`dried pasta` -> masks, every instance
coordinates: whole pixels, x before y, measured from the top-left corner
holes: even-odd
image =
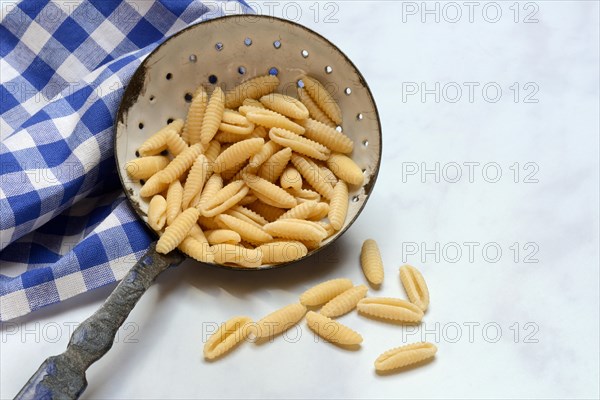
[[[301,174],[299,173],[297,169],[292,166],[287,166],[281,175],[280,180],[280,186],[285,189],[294,189],[298,190],[302,188],[303,183]]]
[[[307,219],[308,217],[313,211],[317,205],[317,202],[311,201],[301,203],[289,210],[278,219]]]
[[[291,158],[292,152],[290,148],[286,147],[276,153],[272,156],[265,162],[262,165],[259,169],[257,173],[260,177],[272,183],[276,181],[280,177],[288,163]]]
[[[157,242],[156,249],[157,252],[163,254],[167,254],[178,246],[184,239],[192,227],[196,222],[198,220],[199,214],[198,210],[194,208],[189,208],[183,212],[175,219],[171,225],[167,226],[164,233]]]
[[[218,131],[224,111],[225,105],[224,106],[225,96],[220,87],[216,87],[211,95],[206,108],[202,123],[200,135],[200,143],[205,145],[209,143]]]
[[[200,209],[202,215],[209,217],[213,217],[236,205],[249,191],[248,187],[245,185],[244,181],[234,181],[229,184],[214,194],[214,196],[206,201]]]
[[[233,264],[241,267],[250,268],[259,268],[262,264],[262,253],[260,249],[248,249],[240,245],[224,244],[217,244],[213,246],[215,262],[219,264]]]
[[[276,207],[267,204],[260,201],[257,201],[247,205],[246,207],[255,212],[261,216],[269,222],[273,222],[286,212],[286,210]]]
[[[354,286],[351,280],[346,278],[338,278],[336,279],[328,280],[310,288],[300,295],[300,302],[306,306],[317,306],[327,302]]]
[[[182,211],[183,187],[179,180],[174,180],[169,186],[166,199],[167,204],[166,213],[166,222],[169,226],[174,220]]]
[[[327,165],[336,176],[352,185],[362,185],[364,181],[364,174],[358,165],[350,158],[342,154],[337,153],[333,153],[327,161]]]
[[[225,107],[232,109],[241,106],[245,99],[258,99],[274,91],[279,85],[279,80],[277,76],[273,75],[267,75],[254,78],[242,83],[231,90],[228,90],[225,95]]]
[[[317,80],[308,76],[304,76],[302,79],[306,91],[312,99],[325,113],[333,122],[339,125],[342,124],[342,114],[339,106],[333,97],[325,87]]]
[[[204,243],[199,241],[195,238],[190,235],[188,235],[182,242],[178,247],[182,252],[197,261],[207,263],[214,263],[214,258],[211,247],[209,246],[208,242]]]
[[[185,125],[183,129],[182,136],[183,140],[192,145],[200,142],[202,124],[208,103],[208,94],[202,85],[200,85],[194,94],[188,112]]]
[[[187,143],[183,140],[179,133],[175,129],[171,129],[166,131],[165,135],[166,137],[167,147],[169,151],[172,155],[176,156],[183,152],[183,151],[189,147]]]
[[[227,214],[222,214],[215,217],[215,221],[224,228],[233,230],[239,234],[243,240],[253,244],[259,244],[268,242],[273,240],[273,237],[263,230],[263,229],[245,221]]]
[[[259,199],[268,199],[274,202],[279,206],[283,208],[293,208],[297,203],[294,197],[278,186],[266,180],[255,175],[248,174],[243,177],[244,181],[253,192]]]
[[[175,129],[178,133],[181,128],[181,120],[175,120],[169,124],[161,129],[156,133],[146,140],[138,149],[139,155],[143,157],[150,156],[158,154],[167,149],[166,132]]]
[[[217,229],[213,230],[208,230],[204,232],[207,240],[209,244],[213,245],[220,244],[237,244],[241,242],[241,237],[239,233],[229,229]]]
[[[357,308],[359,312],[368,316],[402,322],[415,323],[420,322],[423,316],[423,311],[417,306],[407,301],[399,299],[381,297],[383,298],[367,298],[363,299],[358,303]]]
[[[260,102],[266,107],[283,115],[290,118],[303,120],[309,118],[309,112],[305,105],[300,101],[292,97],[277,93],[271,93],[260,98]]]
[[[334,192],[330,204],[330,208],[328,216],[331,224],[335,230],[340,230],[343,226],[347,215],[348,207],[348,187],[344,181],[338,181],[334,189]]]
[[[256,154],[251,157],[249,161],[249,165],[257,171],[259,167],[282,148],[280,145],[270,140],[264,144],[264,146]]]
[[[195,144],[186,149],[169,163],[166,168],[155,175],[162,182],[169,184],[186,172],[192,165],[198,156],[204,151],[200,144]]]
[[[147,216],[150,227],[156,231],[160,231],[164,226],[166,222],[166,209],[167,205],[166,201],[164,197],[160,195],[154,195],[149,204],[148,212]]]
[[[361,249],[360,260],[363,272],[367,280],[373,285],[378,285],[382,284],[384,277],[384,272],[383,263],[377,243],[372,239],[368,239],[364,241]]]
[[[328,126],[335,128],[336,124],[330,119],[324,111],[320,109],[318,105],[312,99],[308,94],[304,88],[298,87],[298,96],[300,100],[306,107],[309,112],[310,117]]]
[[[211,141],[206,149],[204,153],[208,160],[212,163],[216,160],[218,156],[221,152],[221,144],[217,141]]]
[[[248,317],[241,316],[239,317],[235,317],[223,323],[220,327],[205,343],[203,352],[205,359],[212,360],[225,354],[245,340],[252,331],[251,327],[252,319]]]
[[[242,136],[249,135],[254,131],[255,125],[246,119],[246,117],[239,113],[233,110],[225,109],[223,113],[222,120],[218,129],[223,132]]]
[[[275,237],[294,240],[311,240],[320,241],[327,237],[327,233],[324,228],[315,222],[291,218],[287,219],[280,219],[274,222],[269,223],[263,227],[265,231]]]
[[[363,339],[361,335],[348,327],[334,320],[310,310],[306,315],[306,319],[308,327],[325,340],[335,344],[347,346],[357,345],[362,343]]]
[[[376,371],[386,371],[398,369],[421,362],[433,358],[437,352],[437,347],[433,344],[426,342],[422,342],[420,343],[415,343],[391,349],[383,353],[375,360],[374,364]]]
[[[307,217],[308,220],[319,221],[327,216],[329,212],[330,208],[329,204],[324,202],[318,202],[315,206],[313,210]]]
[[[168,188],[169,183],[163,182],[159,177],[160,172],[155,174],[148,179],[143,185],[140,190],[140,197],[149,197],[155,194],[162,192]]]
[[[321,144],[333,151],[346,154],[352,152],[354,144],[352,140],[347,136],[331,127],[318,121],[311,119],[307,119],[300,124],[305,128],[304,138],[305,137]]]
[[[269,132],[270,139],[284,147],[289,147],[295,152],[320,160],[327,160],[330,154],[330,150],[321,144],[287,130],[276,127],[274,127]]]
[[[164,156],[149,156],[134,159],[128,162],[125,167],[126,171],[131,178],[140,180],[149,178],[167,166],[169,162],[168,158]]]
[[[255,329],[257,339],[261,339],[272,338],[288,329],[298,323],[303,318],[306,313],[306,307],[298,303],[293,303],[269,314],[257,322]]]
[[[245,114],[246,118],[250,121],[266,128],[272,128],[276,127],[290,131],[299,135],[305,134],[305,128],[282,115],[276,112],[266,109],[255,108],[247,106],[240,107],[240,111]]]
[[[345,314],[355,309],[359,301],[366,296],[368,289],[365,285],[358,285],[343,292],[326,303],[319,312],[321,314],[331,318],[337,317]]]
[[[263,104],[258,100],[253,99],[249,98],[245,98],[242,104],[244,106],[249,106],[257,108],[261,108],[263,109],[265,108]]]
[[[400,279],[411,302],[420,308],[424,313],[427,309],[429,304],[429,291],[426,283],[421,273],[414,267],[409,265],[400,266]]]
[[[222,177],[218,174],[213,174],[209,178],[204,187],[196,208],[200,210],[202,215],[202,211],[205,207],[207,202],[213,199],[214,195],[218,192],[223,188],[223,182]]]
[[[264,140],[260,138],[250,138],[234,144],[221,153],[216,159],[214,163],[214,172],[219,173],[239,165],[258,152],[264,146]]]
[[[303,257],[308,253],[308,249],[303,243],[296,241],[274,241],[272,242],[263,244],[258,247],[262,252],[263,256],[263,263],[272,264],[295,261]]]
[[[292,163],[308,183],[324,197],[329,200],[332,198],[334,190],[332,186],[327,182],[320,169],[312,166],[305,158],[297,154],[293,154],[291,160]]]
[[[240,205],[238,205],[229,210],[230,211],[234,211],[242,215],[243,215],[250,220],[261,226],[267,225],[266,224],[270,221],[268,221],[262,216],[256,212],[250,209]]]
[[[182,208],[185,209],[189,206],[193,198],[201,192],[209,175],[209,163],[206,157],[202,154],[200,154],[192,166],[188,175],[184,188],[182,198]]]

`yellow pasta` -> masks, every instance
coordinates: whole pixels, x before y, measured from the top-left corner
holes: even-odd
[[[217,141],[211,141],[206,149],[204,153],[208,160],[212,163],[215,161],[221,152],[221,144]]]
[[[278,127],[300,135],[304,134],[305,128],[282,115],[276,112],[266,109],[254,108],[246,106],[240,107],[240,111],[245,114],[246,118],[250,121],[258,125],[268,128]]]
[[[201,153],[196,159],[190,170],[184,187],[182,199],[182,208],[185,209],[189,206],[193,198],[201,192],[209,175],[209,163],[206,157]]]
[[[275,127],[269,131],[269,138],[273,141],[284,147],[289,147],[295,152],[320,160],[327,160],[330,154],[330,150],[321,144],[287,130]]]
[[[264,226],[265,231],[266,231],[274,237],[296,240],[309,240],[320,241],[327,237],[327,233],[324,228],[315,222],[297,219],[287,218],[289,219],[280,219]]]
[[[226,244],[217,244],[213,246],[215,262],[219,264],[233,264],[241,267],[250,268],[259,268],[262,264],[262,252],[258,249],[248,249],[240,245]]]
[[[304,88],[298,88],[298,96],[300,100],[306,107],[309,112],[310,117],[328,126],[335,128],[336,124],[325,114],[308,94]]]
[[[245,98],[242,104],[244,106],[250,106],[263,109],[265,108],[263,104],[258,100],[253,99],[249,98]]]
[[[384,272],[383,263],[377,243],[372,239],[368,239],[363,242],[360,256],[360,260],[363,272],[367,280],[373,285],[379,285],[383,282],[384,276]]]
[[[208,241],[204,233],[201,228],[198,224],[194,224],[188,233],[188,236],[203,244],[208,244]]]
[[[163,254],[167,254],[178,246],[185,238],[192,227],[198,219],[199,215],[198,209],[191,208],[184,211],[175,219],[171,225],[167,226],[164,233],[160,238],[156,246],[156,252]]]
[[[327,238],[333,235],[336,231],[331,225],[329,222],[321,221],[316,222],[323,227],[327,233]]]
[[[364,174],[358,165],[350,158],[342,154],[337,153],[333,153],[327,161],[327,165],[336,176],[352,185],[362,185],[364,181]]]
[[[343,315],[355,309],[358,302],[366,296],[368,289],[365,285],[358,285],[343,292],[326,303],[319,312],[321,314],[327,317],[332,318]]]
[[[239,234],[243,240],[253,244],[259,244],[268,242],[274,239],[273,237],[263,230],[262,227],[258,227],[241,219],[226,214],[222,214],[215,217],[215,222],[224,228],[233,230]]]
[[[334,190],[332,186],[327,182],[319,167],[314,167],[303,157],[294,153],[291,158],[292,163],[306,181],[325,198],[329,200],[332,198]]]
[[[307,324],[311,330],[312,330],[325,340],[335,344],[347,346],[357,345],[362,343],[363,339],[361,335],[348,327],[323,315],[317,313],[313,311],[309,311],[306,315]]]
[[[311,213],[307,216],[307,220],[319,221],[327,216],[329,212],[330,208],[329,204],[324,202],[318,202]]]
[[[224,103],[225,97],[223,92],[220,87],[216,87],[211,95],[206,108],[201,128],[200,137],[200,143],[205,145],[210,142],[218,131],[225,108]]]
[[[252,194],[247,194],[237,205],[244,206],[248,205],[257,201],[257,197]]]
[[[220,244],[237,244],[241,242],[241,236],[236,232],[232,230],[228,229],[216,229],[214,230],[208,230],[204,232],[207,240],[209,244],[213,245]]]
[[[290,327],[295,325],[303,318],[306,313],[306,307],[298,303],[291,304],[269,314],[257,322],[256,327],[256,335],[257,339],[261,339],[272,338],[290,328]]]
[[[174,128],[166,131],[165,135],[166,137],[167,147],[170,153],[176,156],[183,152],[183,151],[189,147],[185,141],[182,138],[178,132]],[[175,121],[181,121],[180,119]]]
[[[309,112],[304,104],[295,98],[285,95],[277,93],[271,93],[260,98],[260,102],[269,109],[270,109],[283,115],[290,118],[303,120],[309,118]]]
[[[190,235],[188,235],[182,242],[178,247],[182,252],[197,261],[207,263],[214,263],[214,258],[212,250],[208,243],[209,242],[204,243],[199,241]]]
[[[291,218],[296,219],[306,219],[313,211],[317,205],[317,202],[311,201],[307,202],[301,203],[289,210],[278,219],[287,219]]]
[[[245,161],[235,165],[231,168],[220,173],[225,181],[242,180],[243,178],[243,174],[245,174],[249,167],[247,161]]]
[[[323,165],[318,165],[321,171],[321,173],[325,181],[332,185],[332,187],[336,187],[334,186],[336,185],[338,180],[334,173],[327,167]]]
[[[290,189],[290,188],[298,190],[302,188],[302,183],[303,183],[301,175],[295,167],[291,166],[287,166],[281,175],[280,182],[280,186],[285,189]]]
[[[398,369],[425,361],[434,357],[437,352],[437,347],[433,344],[426,342],[421,342],[394,348],[383,353],[375,360],[374,365],[376,370],[380,372]]]
[[[143,185],[140,190],[140,197],[149,197],[155,194],[162,192],[168,188],[169,184],[164,182],[160,180],[159,175],[160,171],[159,173],[155,174],[148,179]]]
[[[213,141],[216,141],[220,143],[236,143],[247,139],[251,137],[250,135],[240,135],[228,132],[224,132],[220,131],[214,136]]]
[[[304,244],[297,241],[275,241],[263,244],[258,247],[262,252],[263,256],[263,263],[267,264],[271,264],[295,261],[305,256],[308,252],[308,250]]]
[[[354,144],[353,141],[347,136],[333,128],[313,119],[307,119],[300,124],[305,128],[304,138],[305,137],[321,144],[333,151],[341,153],[352,153]]]
[[[342,125],[342,114],[339,106],[333,97],[323,85],[317,80],[308,76],[304,76],[302,79],[305,89],[312,99],[326,114],[335,124]]]
[[[257,197],[262,200],[267,199],[271,200],[279,206],[283,208],[293,208],[297,203],[294,197],[278,186],[255,175],[248,174],[243,177],[246,183]]]
[[[178,178],[190,168],[198,156],[202,153],[203,149],[200,144],[195,144],[185,150],[171,161],[166,168],[156,174],[159,180],[165,183],[169,184]]]
[[[233,211],[240,214],[240,215],[244,215],[247,218],[260,226],[262,226],[266,225],[269,221],[267,221],[264,217],[252,210],[243,206],[239,205],[238,205],[229,210],[229,211]]]
[[[328,216],[331,224],[335,230],[340,230],[343,226],[346,219],[348,208],[348,187],[344,181],[338,181],[334,189],[334,192],[330,204],[330,208]]]
[[[250,158],[249,165],[258,170],[259,167],[277,152],[283,148],[280,145],[270,140],[264,144],[264,146],[257,153]]]
[[[299,204],[300,203],[310,201],[314,201],[319,202],[321,199],[321,195],[313,190],[307,189],[302,189],[298,190],[292,189],[287,189],[288,193],[295,197]]]
[[[249,188],[245,185],[244,181],[234,181],[229,184],[220,190],[200,208],[202,215],[209,217],[213,217],[221,213],[234,206],[249,192]]]
[[[400,279],[411,302],[420,308],[424,313],[427,309],[430,301],[428,288],[422,274],[414,267],[409,265],[400,266]]]
[[[219,129],[223,132],[238,135],[244,136],[249,135],[254,131],[255,125],[246,119],[246,117],[237,112],[232,110],[226,109],[223,113],[222,120],[220,124]]]
[[[185,125],[183,129],[182,136],[183,140],[192,145],[200,142],[202,125],[208,102],[208,94],[202,85],[200,85],[194,94],[188,112]]]
[[[258,171],[258,176],[272,183],[273,183],[280,177],[288,163],[291,158],[292,153],[291,149],[286,147],[276,153],[272,156],[265,162],[261,166]]]
[[[218,174],[213,174],[208,180],[205,185],[197,205],[195,206],[202,212],[205,207],[207,202],[213,199],[214,195],[218,192],[223,188],[223,182],[222,177]]]
[[[207,341],[204,346],[204,357],[209,360],[212,360],[227,353],[228,352],[245,340],[252,331],[251,327],[252,320],[251,318],[242,316],[243,317],[235,317],[223,323],[220,327]]]
[[[199,225],[206,230],[214,230],[221,229],[219,225],[214,221],[214,217],[207,217],[200,215],[198,222]]]
[[[264,140],[260,138],[252,138],[234,144],[221,153],[214,162],[214,172],[219,173],[239,165],[258,152],[264,146]]]
[[[417,306],[407,301],[393,298],[365,298],[358,303],[357,308],[359,312],[368,316],[396,321],[412,323],[420,322],[423,316],[423,311]]]
[[[236,108],[243,104],[245,99],[257,99],[274,91],[279,86],[279,79],[273,75],[267,75],[254,78],[240,84],[233,89],[226,92],[225,99],[225,106],[231,109]]]
[[[317,306],[327,302],[354,286],[351,280],[346,278],[338,278],[323,282],[305,291],[300,297],[300,302],[306,306]]]
[[[164,197],[160,195],[156,195],[152,197],[149,205],[147,217],[149,226],[156,231],[160,231],[164,227],[166,220],[166,209],[167,205],[166,201]]]
[[[149,156],[134,159],[126,163],[125,170],[132,179],[147,179],[166,167],[170,160],[164,156]]]
[[[269,222],[273,222],[286,212],[286,210],[276,207],[270,205],[260,201],[256,201],[246,206],[246,207],[255,212],[261,216]]]
[[[176,120],[161,129],[156,133],[149,138],[138,148],[138,152],[140,156],[144,157],[158,154],[167,149],[166,132],[175,129],[178,133],[181,128],[180,125],[182,120]]]
[[[167,204],[166,213],[166,222],[169,226],[181,212],[182,210],[183,188],[179,180],[174,180],[169,186],[166,199]]]

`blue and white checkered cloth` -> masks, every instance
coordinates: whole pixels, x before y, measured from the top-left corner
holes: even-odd
[[[218,16],[253,11],[243,2],[182,0],[137,0],[122,2],[117,0],[63,1],[34,0],[17,3],[0,3],[2,17],[0,28],[0,320],[5,321],[120,279],[145,251],[151,238],[123,195],[113,156],[113,123],[124,88],[138,65],[159,43],[190,24]]]

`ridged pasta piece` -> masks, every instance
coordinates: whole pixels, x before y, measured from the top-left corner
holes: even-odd
[[[353,152],[354,142],[347,136],[333,128],[313,119],[308,119],[301,122],[301,124],[305,129],[304,137],[305,137],[321,144],[333,151],[347,154]]]
[[[207,217],[200,215],[199,219],[198,220],[198,224],[207,231],[210,230],[214,230],[221,229],[219,225],[214,221],[214,217]]]
[[[139,155],[143,157],[150,156],[158,154],[167,149],[166,132],[174,128],[178,130],[182,128],[177,129],[180,120],[175,120],[158,131],[145,141],[138,149]]]
[[[301,175],[295,167],[291,166],[287,166],[281,175],[280,182],[280,186],[285,189],[293,188],[298,190],[302,188],[302,183],[303,183]]]
[[[334,189],[334,192],[330,202],[330,208],[328,216],[331,224],[335,230],[340,230],[343,226],[346,219],[348,208],[348,187],[344,181],[338,181]]]
[[[175,219],[171,225],[167,226],[164,233],[157,242],[156,249],[157,252],[163,254],[167,254],[178,246],[185,238],[192,227],[198,219],[199,215],[198,209],[191,208],[184,211]]]
[[[316,285],[302,293],[300,297],[300,302],[306,306],[317,306],[325,303],[329,301],[340,294],[353,287],[353,284],[351,280],[346,278],[338,278],[336,279],[329,280]]]
[[[189,172],[184,188],[182,199],[182,208],[185,209],[189,207],[192,200],[197,194],[201,192],[209,175],[209,163],[206,157],[201,153],[196,159]]]
[[[420,308],[424,312],[427,310],[430,300],[428,287],[421,273],[414,267],[409,265],[400,266],[400,279],[411,302]]]
[[[201,195],[198,204],[195,206],[202,212],[202,210],[206,205],[208,201],[213,199],[214,195],[218,192],[223,188],[223,182],[222,177],[218,174],[213,174],[208,180],[205,185]]]
[[[399,299],[381,297],[383,298],[366,298],[359,301],[357,308],[359,312],[368,316],[396,321],[412,323],[420,322],[423,316],[423,311],[417,306],[407,301]]]
[[[384,269],[382,260],[378,245],[373,239],[368,239],[364,241],[361,249],[360,260],[363,272],[367,280],[373,285],[379,285],[383,282],[384,276]]]
[[[330,155],[330,150],[326,147],[318,143],[287,130],[275,127],[269,131],[269,138],[283,147],[289,147],[295,152],[320,160],[327,160]]]
[[[306,219],[313,211],[317,204],[317,202],[311,201],[307,202],[301,203],[289,210],[278,219]]]
[[[332,153],[330,157],[327,161],[327,165],[336,176],[352,185],[362,185],[364,181],[364,175],[360,167],[350,158],[342,154],[336,153]]]
[[[207,341],[204,346],[203,352],[206,359],[211,360],[223,355],[231,350],[245,340],[252,331],[252,319],[244,316],[235,317],[223,323],[220,327]]]
[[[335,344],[348,346],[361,344],[363,340],[361,335],[348,327],[334,320],[310,310],[306,315],[307,324],[311,330],[327,341]]]
[[[272,222],[264,226],[265,231],[272,235],[274,237],[296,240],[310,240],[321,241],[328,235],[324,228],[315,222],[290,218],[288,219],[280,219],[274,222]]]
[[[219,127],[220,131],[233,134],[244,136],[249,135],[254,131],[255,125],[246,119],[246,117],[236,111],[225,109],[223,113],[222,120]]]
[[[272,156],[265,162],[261,166],[258,171],[258,176],[272,183],[273,183],[280,177],[291,158],[292,152],[291,148],[284,148]]]
[[[332,185],[333,188],[337,184],[338,180],[334,173],[327,167],[323,165],[319,165],[320,170],[321,168],[321,173],[325,180],[327,182]]]
[[[251,194],[247,194],[238,204],[240,206],[246,206],[257,201],[257,197],[250,193]]]
[[[331,236],[336,233],[336,230],[332,227],[330,223],[325,221],[318,221],[317,223],[323,227],[327,233],[327,238]]]
[[[307,248],[310,251],[318,249],[321,246],[322,242],[321,240],[317,241],[306,240],[302,240],[301,243],[303,243]]]
[[[318,202],[311,213],[307,216],[307,220],[319,221],[327,216],[329,212],[330,208],[329,204],[324,202]]]
[[[336,125],[327,115],[324,111],[320,109],[318,105],[312,99],[308,94],[304,88],[298,87],[298,96],[300,100],[305,105],[309,112],[310,117],[335,129]]]
[[[211,95],[206,108],[201,128],[200,139],[200,143],[206,145],[211,141],[216,134],[219,128],[225,107],[224,103],[225,97],[223,92],[220,87],[216,87]]]
[[[162,192],[168,188],[169,184],[161,181],[159,178],[158,173],[152,176],[144,183],[139,192],[141,197],[149,197]]]
[[[200,85],[195,92],[187,114],[186,121],[182,134],[182,139],[192,146],[193,145],[200,142],[202,125],[208,102],[208,95],[204,87]]]
[[[236,218],[246,222],[260,229],[262,229],[262,225],[256,222],[245,215],[239,212],[232,209],[229,209],[222,214],[220,215],[225,215],[225,214]],[[215,217],[216,218],[219,216]]]
[[[245,99],[257,99],[274,91],[279,85],[279,79],[274,75],[266,75],[254,78],[240,84],[231,90],[228,90],[225,95],[225,106],[231,109],[236,108],[243,104]]]
[[[242,163],[258,152],[264,146],[264,140],[260,138],[253,138],[251,139],[247,139],[234,144],[221,153],[214,162],[214,172],[219,173],[225,171]]]
[[[238,205],[229,210],[230,211],[234,211],[242,215],[243,215],[250,220],[261,226],[267,225],[266,224],[270,221],[267,221],[264,217],[252,210],[243,206],[239,205]]]
[[[190,168],[198,156],[203,152],[203,148],[201,144],[195,144],[186,149],[169,163],[166,168],[154,175],[162,182],[169,184],[180,177]]]
[[[221,172],[221,175],[225,181],[229,181],[230,182],[236,180],[242,180],[243,174],[246,173],[248,165],[247,161],[245,161],[235,165],[231,168],[227,170]]]
[[[217,158],[221,152],[221,144],[217,141],[211,141],[205,151],[204,154],[211,163],[215,163],[214,162]]]
[[[280,145],[270,140],[264,144],[264,146],[257,153],[250,158],[249,164],[254,168],[256,168],[256,170],[271,157],[280,150],[283,148]]]
[[[258,109],[244,106],[239,109],[247,112],[244,114],[248,120],[256,124],[270,129],[276,127],[290,131],[299,135],[303,135],[305,131],[304,127],[290,120],[286,117],[276,112],[266,109]]]
[[[160,195],[154,195],[149,204],[147,216],[150,227],[156,231],[160,231],[164,226],[166,222],[166,209],[167,205],[166,201],[164,197]]]
[[[422,342],[420,343],[415,343],[391,349],[383,353],[375,360],[374,364],[376,371],[386,371],[398,369],[425,361],[434,357],[437,352],[437,347],[433,344],[426,342]]]
[[[219,264],[232,264],[247,268],[259,268],[262,264],[262,252],[258,249],[248,249],[240,245],[224,244],[218,244],[213,246],[214,256],[215,262]]]
[[[217,141],[221,143],[236,143],[247,139],[250,138],[250,135],[240,135],[232,133],[219,131],[215,136],[214,135],[213,141]]]
[[[293,164],[307,182],[324,197],[329,200],[332,198],[334,190],[332,186],[327,182],[320,169],[314,167],[303,157],[293,153],[291,160]]]
[[[256,201],[246,206],[246,207],[253,211],[257,213],[269,222],[273,222],[286,212],[287,210],[276,207],[270,205],[260,201]]]
[[[241,242],[241,236],[236,232],[232,230],[228,229],[216,229],[214,230],[208,230],[204,232],[207,240],[209,244],[213,245],[220,244],[237,244]]]
[[[298,203],[310,201],[314,201],[318,202],[321,201],[321,195],[313,190],[303,188],[299,190],[293,189],[287,189],[286,191],[290,194],[295,197]]]
[[[214,256],[211,248],[208,242],[204,243],[199,241],[190,235],[188,235],[178,247],[183,253],[199,262],[208,263],[214,263]]]
[[[125,170],[132,179],[147,179],[166,167],[170,160],[164,156],[149,156],[134,159],[126,163]]]
[[[271,93],[260,98],[260,102],[266,107],[287,117],[302,120],[309,118],[309,112],[305,105],[297,99],[293,98],[293,97],[277,93]]]
[[[245,185],[244,181],[234,181],[229,184],[214,194],[214,196],[206,202],[200,210],[203,216],[213,217],[236,205],[249,191],[249,188]]]
[[[263,244],[258,247],[262,252],[263,256],[263,264],[270,264],[288,262],[294,261],[303,257],[308,253],[308,250],[304,244],[298,241],[283,241],[275,241]]]
[[[243,177],[244,181],[250,188],[258,198],[267,198],[274,201],[283,208],[292,208],[297,204],[296,199],[278,186],[266,180],[255,175],[248,174]]]
[[[198,224],[194,224],[190,229],[189,233],[188,231],[188,236],[193,238],[197,241],[204,244],[208,244],[208,241],[204,233],[201,228]]]
[[[256,335],[257,339],[261,339],[272,338],[288,329],[292,326],[296,325],[304,316],[306,313],[306,307],[298,303],[291,304],[269,314],[257,322],[256,327]]]
[[[312,99],[325,113],[332,121],[338,125],[342,125],[342,115],[341,110],[336,101],[326,88],[317,80],[308,76],[304,76],[302,79],[305,89]]]
[[[182,211],[183,187],[179,180],[174,180],[169,186],[166,199],[167,204],[166,215],[166,222],[169,226]]]
[[[253,99],[249,98],[245,98],[242,104],[244,106],[250,106],[258,108],[265,108],[263,104],[258,100]]]
[[[332,318],[343,315],[355,309],[359,301],[365,297],[369,289],[364,285],[358,285],[343,292],[326,303],[319,312],[321,314],[327,317]]]
[[[273,237],[263,230],[262,227],[258,227],[241,219],[225,214],[221,214],[215,217],[215,222],[224,228],[233,230],[239,234],[243,240],[253,244],[261,244],[273,240]]]
[[[183,140],[178,131],[171,129],[166,131],[165,135],[166,137],[167,147],[169,151],[173,156],[177,156],[190,146]],[[180,119],[175,121],[181,121]],[[180,123],[183,124],[183,122]]]

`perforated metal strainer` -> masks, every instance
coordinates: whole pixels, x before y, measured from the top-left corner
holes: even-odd
[[[136,157],[136,151],[145,140],[173,119],[185,118],[192,92],[201,84],[218,85],[225,89],[232,88],[245,80],[270,73],[277,74],[280,80],[279,92],[295,96],[299,79],[306,74],[320,80],[337,100],[343,113],[343,123],[339,128],[355,142],[352,158],[365,173],[364,186],[350,188],[350,203],[347,217],[342,229],[323,244],[320,248],[309,253],[307,257],[331,243],[347,230],[361,212],[373,188],[380,165],[382,143],[380,123],[375,102],[363,77],[355,66],[336,46],[320,35],[298,24],[267,16],[242,15],[218,18],[189,27],[170,38],[154,50],[138,68],[126,90],[117,116],[115,144],[115,156],[122,183],[131,203],[141,218],[147,222],[148,201],[139,195],[141,184],[128,178],[125,168],[126,163]],[[176,251],[166,256],[157,254],[153,246],[129,272],[101,308],[76,329],[66,351],[45,361],[16,398],[48,397],[57,398],[77,398],[86,387],[85,370],[110,349],[117,331],[146,289],[158,275],[170,265],[181,262],[183,256]],[[265,266],[260,269],[274,268],[280,265]],[[236,267],[218,265],[224,268]]]

